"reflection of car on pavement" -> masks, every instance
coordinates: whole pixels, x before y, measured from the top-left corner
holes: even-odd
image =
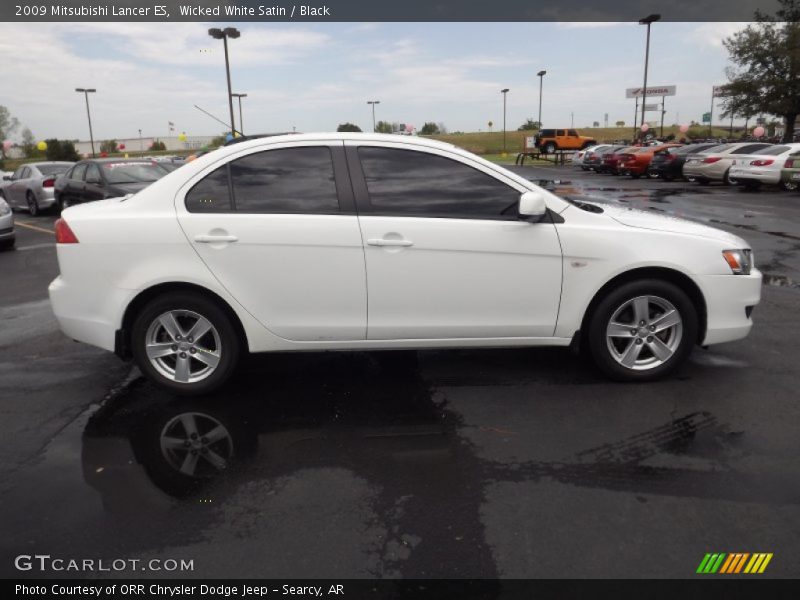
[[[76,204],[123,196],[138,192],[167,174],[170,171],[152,160],[107,158],[85,160],[78,163],[56,181],[55,190],[55,198],[62,210]]]
[[[177,393],[201,393],[215,389],[230,377],[244,352],[584,345],[602,371],[614,379],[648,381],[673,371],[697,344],[709,345],[745,338],[753,324],[749,314],[760,300],[761,274],[753,267],[748,243],[732,234],[680,219],[560,198],[520,176],[451,145],[416,138],[344,133],[261,138],[223,148],[196,160],[130,198],[114,199],[66,210],[55,226],[61,275],[50,284],[50,301],[63,331],[70,337],[135,359],[145,375]]]
[[[102,407],[88,422],[83,437],[82,463],[85,480],[100,493],[107,511],[141,513],[144,509],[165,509],[172,505],[169,496],[179,498],[201,492],[213,481],[225,480],[226,485],[216,485],[217,494],[232,493],[237,484],[261,477],[274,477],[303,468],[335,466],[361,460],[382,465],[434,460],[447,454],[448,441],[440,408],[433,402],[429,388],[419,376],[414,357],[406,353],[380,353],[376,356],[317,355],[309,361],[295,355],[241,374],[224,393],[186,402],[142,380]],[[314,377],[295,376],[285,386],[275,388],[264,398],[258,382],[264,373],[287,371],[296,374],[312,372]]]
[[[738,184],[751,188],[756,188],[762,184],[777,185],[782,182],[782,172],[788,161],[795,161],[790,156],[800,151],[800,143],[791,143],[772,146],[753,153],[752,155],[741,158],[735,159],[730,169],[730,178]],[[789,180],[787,189],[796,189]]]
[[[19,167],[9,178],[5,178],[0,193],[6,200],[12,208],[27,209],[32,216],[36,216],[42,211],[46,211],[55,205],[54,190],[56,179],[75,164],[71,162],[39,162],[35,163],[28,163]]]
[[[683,164],[683,176],[688,179],[692,179],[703,185],[713,181],[721,182],[726,184],[730,183],[730,168],[735,158],[745,155],[749,155],[772,145],[767,143],[733,143],[731,144],[723,144],[712,147],[702,152],[688,156]]]
[[[6,201],[2,198],[0,198],[0,249],[5,249],[12,248],[15,243],[14,216],[10,207]]]

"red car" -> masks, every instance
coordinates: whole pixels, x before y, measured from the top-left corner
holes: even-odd
[[[638,148],[626,146],[621,146],[603,154],[602,165],[600,169],[601,172],[608,172],[617,175],[620,173],[619,168],[619,162],[623,153],[634,150]]]
[[[636,148],[628,148],[619,154],[619,159],[617,167],[620,173],[627,174],[634,178],[638,178],[645,174],[655,154],[680,145],[682,144],[672,143],[674,144],[663,144],[655,146],[648,146]]]

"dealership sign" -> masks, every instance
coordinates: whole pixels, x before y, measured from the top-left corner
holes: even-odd
[[[676,96],[676,85],[670,85],[668,86],[655,86],[646,88],[646,96]],[[626,98],[635,98],[643,96],[643,87],[638,87],[636,88],[630,88],[626,89]]]

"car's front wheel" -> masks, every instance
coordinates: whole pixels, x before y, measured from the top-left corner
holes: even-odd
[[[238,361],[240,350],[239,339],[231,319],[215,302],[202,295],[189,292],[180,292],[158,297],[148,303],[135,319],[131,332],[131,346],[133,355],[142,372],[157,383],[173,392],[181,394],[200,394],[209,392],[221,386],[231,375]]]
[[[606,295],[599,303],[593,313],[589,325],[589,347],[593,358],[598,367],[611,378],[622,381],[645,381],[659,378],[673,371],[689,356],[697,338],[698,319],[696,309],[687,294],[677,286],[665,281],[650,279],[626,283]]]
[[[39,208],[38,203],[35,197],[31,191],[26,192],[26,200],[29,212],[32,217],[35,217],[39,215]]]

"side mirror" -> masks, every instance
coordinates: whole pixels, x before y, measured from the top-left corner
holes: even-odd
[[[4,175],[3,178],[4,181],[10,181],[12,180],[12,176],[8,175]]]
[[[541,221],[545,215],[547,210],[546,202],[542,193],[537,191],[527,191],[522,194],[519,201],[518,214],[518,219],[535,223]]]

